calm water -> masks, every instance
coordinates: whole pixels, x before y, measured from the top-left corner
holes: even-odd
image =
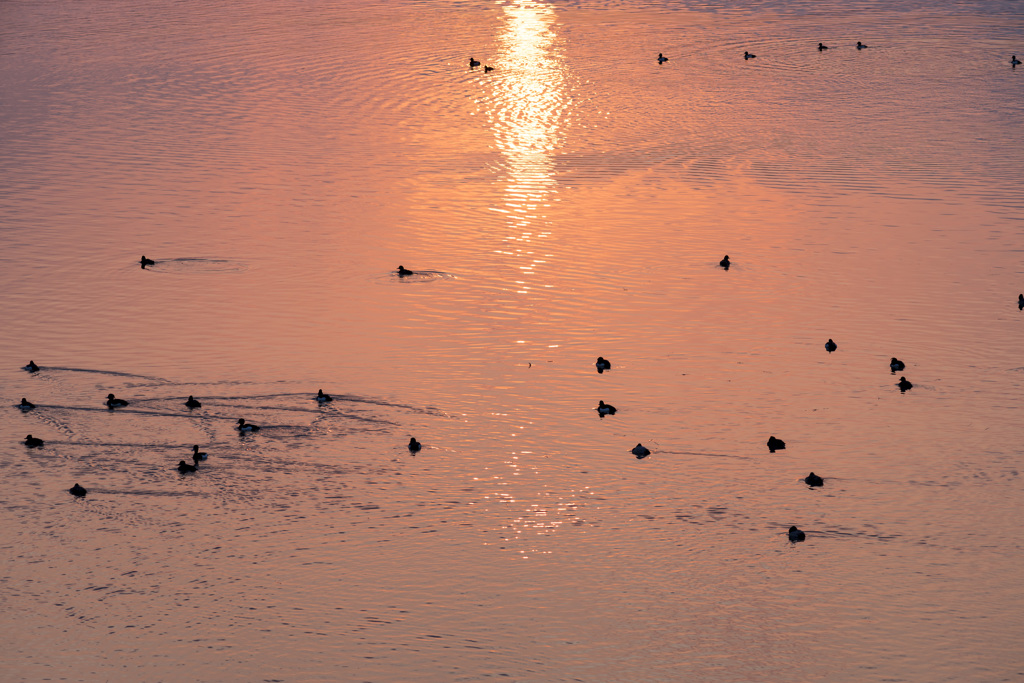
[[[0,664],[4,680],[389,681],[1018,681],[1024,676],[1020,395],[1024,385],[1018,293],[1024,290],[1024,68],[1011,69],[1010,54],[1024,55],[1024,8],[1018,2],[668,2],[520,0],[516,2],[55,2],[0,2],[0,404],[0,553]],[[194,475],[173,469],[195,443],[211,454]],[[241,437],[233,427],[240,416],[264,429]],[[102,402],[111,391],[131,404],[112,412]],[[820,490],[801,483],[811,469],[827,479]],[[774,433],[789,447],[770,455],[764,441]],[[620,410],[601,420],[593,409],[602,399]],[[784,531],[795,523],[808,539],[791,545]],[[40,450],[21,445],[28,432],[47,441]],[[654,452],[641,461],[629,453],[638,441]],[[336,399],[322,408],[312,398],[320,387]],[[416,457],[404,447],[411,435],[425,443]],[[66,493],[76,481],[90,490],[83,500]],[[905,373],[889,373],[890,356],[907,362]],[[13,407],[24,396],[39,406],[26,414]],[[182,403],[192,393],[204,404],[190,413]],[[496,70],[467,69],[470,55]],[[598,354],[615,366],[596,374]],[[398,263],[418,273],[399,280]],[[898,374],[915,384],[901,395]]]

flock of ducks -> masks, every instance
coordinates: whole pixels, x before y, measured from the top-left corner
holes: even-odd
[[[669,58],[664,56],[663,53],[658,53],[657,61],[659,65],[669,61]],[[1011,58],[1010,63],[1012,68],[1014,68],[1022,63],[1014,54]],[[816,49],[820,52],[832,49],[831,47],[819,42]],[[754,59],[758,56],[748,51],[744,51],[743,58],[746,60]],[[857,40],[855,47],[858,51],[869,48],[869,46]],[[470,69],[480,64],[470,57]],[[490,70],[490,67],[485,67],[485,70]]]

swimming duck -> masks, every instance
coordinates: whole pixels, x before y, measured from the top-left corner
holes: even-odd
[[[605,415],[613,415],[618,411],[614,406],[604,403],[602,399],[600,402],[599,400],[599,405],[596,409],[600,416],[602,417]]]
[[[905,392],[913,387],[913,384],[905,379],[907,378],[901,376],[900,380],[897,384],[901,392]]]
[[[140,260],[141,268],[144,269],[148,266],[155,265],[155,260],[149,259],[143,255]]]
[[[24,442],[24,445],[30,448],[35,448],[44,446],[44,441],[42,439],[34,437],[30,434],[28,434]]]
[[[650,455],[651,451],[642,445],[642,443],[639,443],[630,451],[635,455],[637,459],[642,459]]]
[[[414,274],[414,272],[405,268],[400,264],[397,270],[398,277],[402,277]]]
[[[39,371],[39,366],[34,363],[31,359],[28,364],[22,368],[30,373],[34,373]]]
[[[603,371],[612,369],[611,363],[602,357],[598,357],[598,358],[595,364],[598,372],[603,374]]]
[[[662,53],[659,53],[658,58],[658,63],[661,64],[669,60],[666,56],[665,58]]]
[[[205,452],[199,452],[199,445],[192,445],[193,452],[192,456],[193,460],[197,462],[208,458],[208,454]]]
[[[87,490],[83,487],[77,483],[69,489],[69,493],[75,496],[79,497],[83,497],[87,494]]]
[[[202,407],[202,403],[194,398],[191,394],[185,403],[185,404],[189,409],[193,409]]]
[[[483,71],[484,69],[484,73],[489,73],[489,72],[494,70],[494,67],[487,65],[485,65]]]
[[[830,338],[829,338],[825,345],[826,350],[830,353],[834,352],[837,348],[837,344]]]
[[[474,68],[478,66],[480,66],[481,62],[477,60],[476,61],[473,57],[469,57],[469,68]]]
[[[860,41],[858,41],[856,45],[856,49],[860,50],[869,47]]]
[[[817,49],[820,51],[827,50],[829,49],[829,47],[824,45],[822,44],[824,43],[819,42]]]
[[[421,443],[417,441],[414,437],[411,437],[408,446],[409,451],[413,453],[420,451],[422,447]]]
[[[1020,294],[1018,300],[1018,304],[1019,310],[1024,310],[1024,294]]]
[[[823,486],[824,481],[822,477],[819,476],[812,472],[808,476],[804,478],[805,483],[809,486],[814,487],[818,487]]]
[[[1015,54],[1013,54],[1010,62],[1013,67],[1014,67],[1022,63],[1021,61],[1017,59]]]
[[[112,409],[118,407],[123,407],[129,405],[129,403],[127,400],[116,398],[113,393],[108,394],[106,404],[108,408]]]
[[[754,58],[756,58],[756,55],[750,53],[746,51],[745,51],[744,55],[744,59],[747,60]]]
[[[329,395],[323,393],[322,389],[319,389],[316,398],[317,401],[322,404],[323,403],[332,402],[333,398]]]
[[[806,537],[804,531],[800,530],[795,526],[791,526],[788,531],[788,537],[791,542],[797,542],[804,541]]]
[[[786,449],[786,445],[784,441],[780,439],[778,439],[772,435],[768,438],[767,445],[770,452],[773,453],[777,450],[781,450]]]
[[[894,357],[891,358],[890,367],[893,374],[897,371],[903,371],[905,368],[905,363]]]
[[[731,265],[728,255],[725,255],[723,259],[720,261],[719,265],[725,269],[728,270]]]
[[[26,412],[35,408],[36,406],[23,397],[18,407],[22,410]]]
[[[238,424],[236,428],[242,433],[255,432],[260,430],[260,427],[256,425],[246,423],[244,418],[238,419]]]
[[[183,474],[188,473],[196,472],[198,468],[196,465],[190,465],[183,460],[181,460],[177,466],[178,471]]]

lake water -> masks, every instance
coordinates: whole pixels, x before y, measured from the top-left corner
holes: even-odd
[[[1022,573],[1024,316],[1015,303],[1024,286],[1024,67],[1011,68],[1010,55],[1024,56],[1024,7],[1019,2],[587,1],[205,2],[0,2],[0,396],[0,594],[4,681],[1020,681],[1024,673]],[[211,455],[193,475],[175,471],[195,443]],[[812,469],[826,480],[817,490],[801,482]],[[788,542],[791,524],[806,530],[806,542]],[[617,406],[617,415],[599,418],[598,400]],[[653,453],[640,461],[629,450],[640,441]],[[264,427],[240,436],[238,417]],[[46,440],[39,450],[22,445],[27,433]],[[66,491],[76,481],[90,491],[80,500]],[[108,411],[108,392],[131,403]],[[770,455],[770,434],[789,444]],[[318,406],[318,388],[336,399]]]

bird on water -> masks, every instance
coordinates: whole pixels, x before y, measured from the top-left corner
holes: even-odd
[[[825,345],[826,350],[830,353],[834,352],[837,348],[837,344],[830,338],[829,338]]]
[[[1021,61],[1017,59],[1016,55],[1014,54],[1011,59],[1010,63],[1014,68],[1018,65],[1022,63]]]
[[[905,368],[905,363],[894,357],[890,361],[890,368],[893,374],[897,371],[903,371]]]
[[[322,404],[323,403],[332,402],[333,398],[330,395],[324,394],[323,390],[319,388],[316,398],[317,402]]]
[[[29,434],[26,437],[24,444],[29,448],[35,448],[44,446],[44,441]]]
[[[414,274],[414,271],[408,270],[403,266],[399,264],[397,271],[398,276],[401,277],[412,275]]]
[[[667,61],[670,58],[664,57],[662,53],[659,53],[658,58],[658,63],[661,64]]]
[[[805,483],[809,486],[814,487],[818,487],[823,486],[824,481],[823,478],[817,475],[812,471],[808,476],[804,478]]]
[[[23,397],[18,407],[22,410],[26,412],[35,408],[36,406]]]
[[[488,73],[494,70],[494,67],[487,65],[485,65],[484,68],[484,73]]]
[[[756,58],[756,55],[745,51],[744,55],[744,59],[747,60],[751,59]]]
[[[106,404],[108,408],[112,409],[118,407],[123,407],[129,405],[129,403],[127,400],[116,398],[114,394],[110,393],[107,397]]]
[[[35,361],[30,360],[28,364],[22,368],[31,373],[39,372],[39,366],[33,362]]]
[[[422,446],[421,443],[416,440],[413,436],[408,443],[408,448],[411,453],[415,453],[421,450]]]
[[[194,398],[195,397],[190,394],[185,404],[189,409],[193,409],[202,407],[202,403]]]
[[[595,364],[598,372],[602,373],[606,370],[610,370],[612,366],[610,362],[602,357],[598,357],[598,358]]]
[[[209,455],[205,452],[199,452],[199,445],[193,445],[192,459],[196,462],[207,459]]]
[[[68,490],[71,494],[77,497],[83,497],[87,494],[87,490],[83,487],[76,483]]]
[[[642,459],[650,455],[651,451],[647,448],[642,445],[642,443],[638,443],[630,452],[635,455],[637,459]]]
[[[1019,310],[1024,310],[1024,293],[1023,293],[1019,295],[1018,302],[1018,306]]]
[[[155,265],[155,261],[146,257],[143,255],[140,260],[141,268],[144,269],[148,266]]]
[[[795,526],[791,526],[788,531],[788,537],[791,542],[795,542],[804,541],[806,537],[805,532],[799,529]]]
[[[858,41],[855,48],[859,50],[867,48],[868,46],[864,44],[860,41]]]
[[[773,436],[768,437],[767,446],[770,452],[773,453],[777,450],[781,450],[786,449],[786,445],[784,441]]]
[[[259,431],[260,427],[256,425],[252,424],[247,424],[244,418],[239,418],[237,422],[238,422],[236,429],[243,433],[249,433]]]
[[[827,50],[829,49],[829,47],[824,45],[822,44],[824,43],[819,42],[817,49],[820,51]]]
[[[728,255],[725,255],[723,259],[718,264],[726,270],[730,269],[731,263]]]
[[[196,472],[198,468],[197,465],[190,465],[183,460],[180,460],[177,466],[178,471],[183,474]]]
[[[897,384],[902,394],[913,387],[913,384],[907,380],[902,376]]]
[[[469,57],[469,68],[471,69],[480,66],[481,62],[477,60],[476,61],[473,57]]]
[[[600,416],[602,417],[606,415],[613,415],[618,411],[613,405],[605,404],[603,400],[599,400],[599,405],[596,409]]]

